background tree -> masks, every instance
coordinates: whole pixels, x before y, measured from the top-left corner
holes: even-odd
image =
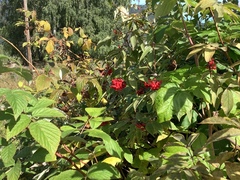
[[[109,1],[87,0],[74,0],[70,1],[66,0],[57,0],[41,1],[33,0],[28,2],[28,6],[29,10],[35,10],[37,13],[37,19],[43,19],[49,21],[52,27],[52,31],[58,31],[64,27],[70,27],[74,28],[79,27],[83,27],[87,35],[90,36],[94,43],[111,32],[113,27],[113,13],[117,6],[121,5],[126,6],[130,4],[130,0],[113,0]],[[1,0],[0,5],[3,9],[1,12],[2,17],[0,20],[0,24],[2,24],[3,30],[3,36],[11,41],[19,47],[21,47],[21,45],[24,40],[24,27],[16,27],[15,24],[18,20],[23,19],[23,14],[16,12],[16,9],[23,8],[22,1],[12,0]]]

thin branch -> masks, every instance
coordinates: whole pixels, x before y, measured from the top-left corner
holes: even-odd
[[[191,46],[194,46],[194,43],[191,37],[187,28],[186,23],[183,16],[182,11],[181,13],[181,18],[184,28],[185,34]],[[197,55],[195,53],[194,57],[196,66],[198,67],[199,65],[199,59]]]
[[[89,165],[88,164],[84,162],[80,159],[73,153],[75,152],[71,150],[64,144],[63,143],[63,148],[73,157],[75,158],[82,163],[87,167],[89,168]]]
[[[223,47],[224,45],[224,43],[222,37],[221,37],[219,29],[217,23],[215,16],[211,8],[209,7],[210,12],[214,21],[215,26],[218,36],[219,39],[222,45]],[[227,51],[224,51],[228,60],[231,66],[233,63],[234,62],[232,62],[230,57]],[[235,70],[233,67],[234,71],[235,71]]]
[[[71,165],[75,167],[77,171],[81,173],[85,178],[86,176],[86,174],[80,169],[78,167],[75,163],[76,162],[74,162],[70,159],[58,152],[55,153],[57,157],[64,159],[70,163]]]
[[[39,75],[38,71],[34,65],[29,61],[28,60],[21,52],[15,45],[5,38],[1,36],[0,37],[0,38],[7,42],[9,44],[15,49],[17,50],[20,55],[21,55],[23,59],[31,65],[37,74],[38,75]]]

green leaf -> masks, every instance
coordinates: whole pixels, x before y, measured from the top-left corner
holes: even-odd
[[[208,144],[213,142],[218,141],[232,137],[239,136],[240,136],[240,129],[234,128],[228,128],[221,130],[214,133],[207,141]]]
[[[80,48],[83,44],[84,42],[84,39],[80,37],[78,40],[78,44]]]
[[[203,133],[197,133],[197,137],[191,142],[192,146],[193,151],[194,150],[198,150],[203,147],[206,143],[207,142],[207,138],[205,134]]]
[[[2,149],[1,156],[3,162],[5,167],[13,166],[15,164],[15,160],[13,158],[16,152],[16,146],[13,144],[11,144],[7,146]]]
[[[132,50],[134,50],[137,43],[137,39],[135,35],[133,35],[132,37],[131,35],[130,41],[132,46]]]
[[[105,179],[103,180],[117,179],[121,179],[121,175],[117,169],[111,165],[104,163],[98,163],[93,165],[92,165],[88,171],[88,173],[87,175],[89,179],[101,180]]]
[[[155,18],[162,17],[168,15],[174,7],[177,2],[177,0],[163,0],[159,1],[159,3],[155,11]]]
[[[32,112],[32,116],[35,117],[66,117],[64,113],[58,109],[54,108],[38,108],[40,109],[36,109]]]
[[[233,102],[234,102],[233,98],[233,94],[231,90],[227,89],[226,88],[222,95],[221,100],[221,102],[222,108],[225,114],[228,115],[232,109],[234,105]]]
[[[79,93],[81,93],[81,91],[82,91],[84,87],[87,83],[89,80],[89,79],[83,76],[81,76],[77,78],[76,83],[76,87]]]
[[[110,121],[114,120],[114,118],[110,117],[95,117],[97,118],[92,118],[91,121],[103,122]]]
[[[94,88],[95,86],[98,92],[98,102],[100,102],[102,98],[102,88],[97,79],[91,79],[91,81],[89,81],[93,84]]]
[[[109,46],[111,45],[111,38],[112,37],[108,36],[104,39],[99,41],[97,45],[97,49],[98,48],[104,45]]]
[[[92,117],[97,117],[101,115],[106,111],[106,107],[99,108],[95,108],[90,107],[86,108],[85,107],[85,111],[89,114],[88,115]]]
[[[174,95],[173,102],[173,110],[174,112],[177,116],[180,121],[181,117],[185,115],[192,110],[193,104],[193,98],[189,92],[185,91],[179,91]]]
[[[7,180],[19,180],[20,175],[21,171],[21,162],[18,160],[16,164],[10,169],[8,169],[10,170],[6,172],[7,176]]]
[[[39,148],[33,155],[30,160],[31,161],[39,163],[47,162],[51,162],[56,161],[56,156],[53,156],[50,154],[49,153],[46,149],[42,148]]]
[[[175,146],[167,146],[164,148],[166,152],[175,155],[173,154],[184,153],[188,154],[189,153],[189,149],[183,146],[179,146],[173,145]]]
[[[79,171],[75,170],[68,170],[61,172],[59,175],[51,177],[49,180],[79,180],[84,178],[83,176]]]
[[[128,163],[129,162],[131,165],[133,162],[133,156],[131,152],[129,151],[131,150],[125,149],[124,152],[124,157]]]
[[[15,120],[16,119],[17,119],[24,110],[26,110],[28,103],[31,99],[35,99],[36,98],[29,93],[25,91],[21,90],[11,90],[10,92],[9,90],[7,94],[6,92],[6,99],[7,101],[10,105],[13,110]]]
[[[10,59],[11,58],[3,54],[0,54],[0,60],[3,61],[1,60],[6,60],[6,61]]]
[[[175,94],[179,89],[175,84],[171,83],[170,83],[168,84],[167,84],[163,87],[158,90],[157,93],[155,103],[155,105],[158,117],[158,120],[161,124],[161,122],[168,121],[172,118],[173,114],[173,99]]]
[[[51,84],[51,78],[50,78],[43,74],[39,75],[36,79],[36,88],[38,92],[46,89],[50,88]]]
[[[55,156],[55,152],[56,152],[60,142],[61,131],[53,124],[50,122],[44,120],[40,120],[30,124],[29,129],[30,133],[34,139],[36,141],[52,155],[50,156]]]
[[[143,52],[139,60],[140,61],[149,53],[152,51],[152,47],[151,46],[147,46],[145,47],[143,48],[145,49],[142,49]]]
[[[193,0],[185,0],[185,3],[190,6],[195,7],[197,4],[197,2]]]
[[[31,112],[37,109],[39,109],[47,107],[55,103],[55,101],[51,99],[46,98],[43,98],[39,99],[33,107],[29,107],[27,111],[27,112]]]
[[[2,96],[9,92],[10,91],[12,90],[5,88],[0,88],[0,96]]]
[[[31,121],[30,117],[24,114],[22,114],[19,119],[20,120],[15,121],[12,121],[8,124],[6,134],[6,139],[7,141],[11,138],[17,135],[25,129],[26,129],[29,124]]]
[[[91,130],[86,130],[86,134],[87,132],[89,136],[94,137],[101,138],[103,141],[105,145],[105,147],[108,153],[113,156],[117,157],[122,158],[123,149],[119,146],[118,142],[114,140],[106,133],[98,129],[89,129]]]

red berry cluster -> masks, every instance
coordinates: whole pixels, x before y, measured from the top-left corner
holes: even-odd
[[[216,63],[213,57],[208,63],[208,69],[211,70],[216,70],[217,68]]]
[[[150,88],[152,90],[158,90],[160,88],[162,81],[159,81],[155,79],[151,80],[148,80],[148,82],[144,82],[144,86],[147,88]]]
[[[113,79],[112,82],[112,83],[110,87],[115,90],[118,91],[120,91],[126,87],[126,83],[123,79],[119,78],[115,78],[117,79]]]
[[[141,130],[144,131],[145,129],[146,124],[144,123],[138,123],[134,126],[137,126],[135,127]]]

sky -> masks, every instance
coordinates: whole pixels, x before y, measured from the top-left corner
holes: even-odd
[[[133,4],[145,5],[145,3],[146,5],[145,0],[131,0]]]
[[[145,5],[145,3],[146,5],[145,0],[131,0],[134,5],[135,3],[141,5]],[[240,8],[240,0],[238,0],[238,5]],[[222,0],[219,0],[219,2],[222,2]]]

